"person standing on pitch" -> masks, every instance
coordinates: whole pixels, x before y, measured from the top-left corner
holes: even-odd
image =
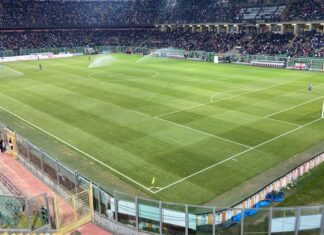
[[[39,64],[39,70],[42,71],[42,64]]]
[[[308,87],[308,91],[311,92],[312,92],[312,83],[310,82]]]

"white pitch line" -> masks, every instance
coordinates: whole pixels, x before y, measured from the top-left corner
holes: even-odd
[[[154,74],[150,76],[146,77],[142,77],[127,79],[119,79],[105,80],[108,82],[115,82],[132,81],[136,81],[140,80],[151,79],[160,76],[160,72],[159,71],[147,70],[129,69],[126,71],[147,71],[154,72]],[[108,74],[109,72],[110,71],[104,72],[106,71],[97,71],[99,72],[95,72],[88,75],[88,78],[93,79],[97,79],[94,76],[94,75],[102,73],[104,74]],[[121,78],[123,74],[118,72],[114,74],[121,74],[121,76],[120,76]]]
[[[324,97],[322,96],[320,97],[319,97],[315,99],[299,104],[285,109],[274,113],[264,117],[264,118],[268,118],[273,116],[277,114],[279,114],[286,111],[290,110],[303,105],[316,101],[320,99],[323,99]]]
[[[284,133],[267,141],[266,141],[251,148],[239,153],[232,156],[228,158],[214,164],[201,170],[196,172],[170,184],[164,187],[161,187],[161,189],[157,191],[154,192],[154,194],[161,192],[161,191],[173,186],[190,178],[203,172],[222,164],[239,156],[250,151],[255,149],[259,147],[275,140],[289,134],[298,130],[302,128],[310,125],[320,120],[322,120],[322,117],[305,124],[294,129]]]
[[[75,83],[92,82],[94,78],[92,78],[92,75],[96,74],[94,73],[88,75],[88,79],[86,79],[74,81],[57,82],[44,84],[31,86],[22,88],[18,88],[7,90],[4,91],[6,92],[13,92],[17,91],[26,90],[43,87],[59,85]],[[124,79],[114,80],[110,80],[107,82],[121,81],[125,81],[138,80],[151,79],[160,76],[160,74],[158,71],[148,70],[143,70],[146,71],[151,71],[155,73],[154,75],[147,77],[135,79]]]
[[[31,89],[43,87],[54,85],[61,84],[66,84],[66,82],[63,83],[63,82],[59,83],[56,83],[46,84],[31,86],[22,88],[18,88],[14,89],[5,90],[6,93],[16,91],[28,90]]]
[[[167,122],[180,127],[187,129],[203,134],[219,139],[224,141],[228,142],[245,147],[249,149],[253,147],[244,144],[238,143],[238,142],[227,139],[213,134],[199,130],[188,126],[173,122],[162,118],[156,117],[154,118],[161,120],[165,122]]]
[[[288,82],[283,83],[275,85],[274,85],[267,87],[255,90],[241,94],[231,96],[226,98],[213,101],[207,102],[209,103],[204,103],[196,105],[183,109],[175,111],[162,114],[155,116],[156,117],[161,117],[166,116],[172,114],[178,113],[184,111],[199,107],[214,103],[220,102],[222,101],[231,99],[237,97],[249,94],[254,93],[265,90],[269,89],[283,85],[294,82],[295,81],[290,81]]]
[[[24,76],[24,74],[19,71],[16,70],[9,67],[5,65],[2,66],[6,68],[4,69],[7,69],[11,71],[16,73],[21,76]]]
[[[146,187],[140,183],[127,176],[110,166],[106,164],[94,157],[80,149],[67,142],[51,133],[32,123],[18,115],[10,111],[5,108],[0,106],[0,110],[1,109],[15,117],[34,127],[39,130],[52,137],[56,139],[62,143],[70,147],[80,153],[86,156],[96,162],[107,168],[121,176],[139,186],[143,188],[152,193],[155,193],[150,188]]]
[[[302,126],[294,123],[293,123],[281,120],[272,118],[270,117],[265,117],[263,118],[267,119],[279,122],[286,124],[287,124],[298,126]]]
[[[219,92],[212,95],[211,98],[210,102],[213,102],[215,96],[221,95],[224,94],[233,92],[246,91],[255,91],[255,89],[238,89],[236,90],[231,90],[223,92]]]

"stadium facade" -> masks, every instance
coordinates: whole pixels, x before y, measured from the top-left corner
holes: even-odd
[[[0,62],[48,59],[56,57],[68,57],[83,54],[92,54],[110,51],[118,53],[151,55],[170,58],[200,60],[210,62],[234,62],[258,66],[310,70],[324,71],[324,0],[303,1],[299,0],[279,1],[256,0],[246,1],[201,1],[197,0],[183,1],[179,0],[147,1],[136,0],[122,1],[73,1],[10,1],[0,2]],[[0,133],[9,146],[14,139],[14,147],[9,154],[18,159],[23,165],[62,195],[73,195],[64,202],[74,209],[73,226],[68,227],[69,231],[77,225],[91,220],[108,229],[126,234],[137,233],[178,234],[241,234],[257,233],[266,234],[324,234],[324,206],[316,206],[289,208],[262,208],[283,198],[272,191],[279,191],[293,183],[300,177],[323,162],[323,154],[317,154],[262,188],[228,208],[222,208],[171,203],[133,196],[94,184],[88,179],[58,161],[10,129],[2,127]],[[25,205],[32,206],[34,198],[24,205],[21,195],[9,199],[9,205],[13,200],[19,210],[25,212]],[[43,195],[41,206],[35,207],[36,213],[50,207],[46,204],[47,198]],[[50,231],[51,224],[44,216],[41,223]],[[63,218],[54,222],[56,230],[65,222]],[[13,217],[12,221],[16,221],[18,215],[9,213],[6,218]],[[8,206],[8,199],[5,197],[3,205]],[[32,231],[29,223],[25,232]],[[155,50],[172,46],[172,49]],[[10,231],[22,231],[19,227]],[[27,218],[33,219],[27,212]],[[76,202],[82,206],[76,206]]]

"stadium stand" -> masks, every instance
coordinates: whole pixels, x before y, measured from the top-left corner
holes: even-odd
[[[160,6],[159,1],[142,1],[138,0],[134,1],[81,1],[14,1],[6,0],[0,2],[0,27],[21,27],[25,28],[38,27],[44,28],[45,27],[88,26],[94,26],[99,25],[103,26],[112,25],[140,25],[154,24],[156,15],[156,11]]]
[[[299,56],[310,56],[323,57],[323,51],[324,43],[323,36],[324,34],[316,31],[306,32],[297,37],[293,40],[294,37],[292,33],[281,34],[268,32],[264,33],[230,33],[232,34],[210,32],[206,31],[202,32],[192,32],[181,29],[176,29],[171,32],[162,32],[158,30],[153,31],[141,30],[122,31],[110,30],[73,30],[37,31],[15,32],[4,32],[0,33],[0,50],[18,50],[28,48],[36,48],[65,47],[69,48],[88,45],[91,46],[101,45],[124,46],[130,46],[139,45],[151,48],[160,48],[171,47],[180,48],[188,50],[200,50],[211,51],[219,53],[224,53],[230,50],[236,46],[240,46],[240,53],[257,54],[267,54],[271,55],[278,54],[287,54],[292,57]]]
[[[285,10],[285,6],[268,6],[264,7],[257,7],[241,8],[239,13],[236,17],[237,21],[244,20],[261,20],[275,22],[280,20],[280,17],[284,10]]]
[[[288,52],[290,56],[307,56],[320,57],[324,57],[324,33],[321,33],[313,30],[309,32],[305,32],[296,37],[293,42],[289,47]]]
[[[238,46],[240,53],[257,54],[286,54],[292,57],[299,56],[323,56],[323,44],[322,33],[298,28],[274,31],[268,27],[263,28],[256,26],[252,29],[237,28],[233,30],[228,27],[225,31],[220,29],[215,30],[209,27],[193,26],[182,27],[182,24],[227,22],[232,24],[245,22],[279,22],[284,15],[286,21],[304,20],[317,20],[324,19],[324,3],[320,0],[303,1],[295,0],[288,5],[279,4],[260,6],[255,7],[224,4],[220,1],[200,1],[196,0],[184,1],[143,1],[139,0],[131,1],[33,1],[1,1],[0,6],[0,43],[0,50],[19,50],[29,48],[39,48],[93,46],[107,45],[116,46],[145,46],[151,48],[175,47],[190,50],[202,50],[219,53],[224,53]],[[163,30],[159,27],[154,27],[158,24],[178,24],[169,30]]]
[[[66,48],[99,46],[103,45],[118,46],[138,46],[146,48],[180,48],[187,51],[204,51],[222,54],[234,50],[244,55],[284,55],[288,57],[324,57],[324,0],[295,0],[287,1],[287,5],[277,4],[251,6],[232,4],[223,4],[227,1],[175,0],[148,1],[137,0],[91,1],[55,0],[51,1],[33,0],[20,1],[4,0],[0,3],[0,51],[11,50],[15,51],[18,56],[23,49],[44,48],[55,48],[62,47]],[[0,162],[0,194],[31,197],[47,192],[49,196],[53,197],[57,194],[50,189],[16,161],[1,153]],[[0,224],[17,223],[14,219],[22,209],[23,205],[19,200],[0,197]],[[91,234],[103,235],[110,234],[91,223],[78,228],[78,233],[86,235]],[[273,62],[256,60],[250,63],[256,66],[283,67],[287,64],[282,61]],[[323,64],[319,63],[319,70],[323,69]],[[300,21],[300,27],[295,23]],[[294,60],[291,66],[295,66]]]
[[[132,30],[126,31],[104,30],[92,30],[88,29],[86,30],[79,29],[75,30],[55,30],[12,32],[0,32],[0,50],[5,50],[10,49],[17,50],[27,48],[70,47],[90,45],[134,45],[140,38],[145,36],[146,31],[136,31]]]
[[[289,42],[293,39],[293,34],[289,33],[283,34],[279,34],[268,32],[270,33],[264,33],[252,35],[250,36],[250,40],[242,46],[241,51],[241,53],[253,54],[267,54],[271,55],[278,54],[282,54],[287,53],[288,47]]]
[[[221,5],[219,1],[207,1],[192,0],[188,1],[177,1],[172,4],[166,4],[165,9],[161,14],[160,18],[157,19],[157,23],[175,23],[179,24],[188,23],[200,23],[223,22],[231,22],[235,21],[235,16],[239,13],[240,7],[238,6],[225,6]]]
[[[294,1],[293,1],[288,15],[285,20],[288,21],[303,21],[320,20],[324,19],[324,2],[321,0],[310,0],[306,1],[300,0],[296,0]]]
[[[44,28],[102,26],[100,27],[117,26],[127,27],[134,26],[147,26],[156,24],[175,23],[181,24],[186,23],[205,23],[228,22],[240,22],[243,20],[262,20],[268,22],[277,22],[285,11],[286,6],[281,4],[252,7],[233,5],[225,5],[220,1],[201,1],[197,0],[183,1],[169,1],[165,0],[161,1],[143,1],[139,0],[133,1],[38,1],[34,0],[30,1],[13,1],[5,0],[0,3],[0,27],[5,28],[33,28],[37,27]],[[301,21],[320,20],[324,18],[324,4],[322,0],[312,0],[308,1],[294,0],[289,7],[289,13],[284,19],[288,21]]]

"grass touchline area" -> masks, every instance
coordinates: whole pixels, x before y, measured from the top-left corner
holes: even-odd
[[[196,204],[207,203],[266,171],[274,169],[273,178],[260,179],[246,194],[259,190],[265,183],[286,172],[275,172],[278,166],[289,161],[292,167],[299,162],[295,156],[305,153],[311,148],[324,140],[324,123],[320,121],[323,104],[324,83],[321,73],[262,68],[237,65],[207,63],[156,58],[150,58],[138,64],[140,56],[115,54],[113,63],[103,63],[93,69],[88,65],[94,62],[105,61],[104,55],[92,56],[91,61],[85,56],[53,60],[6,63],[0,72],[0,98],[2,102],[0,110],[0,123],[4,123],[60,161],[101,185],[132,194],[142,194],[159,200]],[[313,84],[313,91],[309,92],[307,88],[310,80]],[[40,62],[44,70],[37,70]],[[155,186],[151,183],[154,176]]]
[[[1,109],[5,111],[11,115],[36,128],[48,135],[58,140],[64,144],[70,147],[80,153],[106,167],[110,170],[118,174],[136,184],[140,186],[146,190],[151,191],[149,192],[154,193],[154,191],[153,191],[129,177],[120,172],[106,164],[94,157],[80,149],[76,147],[62,139],[45,130],[38,126],[32,123],[16,114],[0,106],[0,110]]]
[[[218,166],[227,161],[234,159],[239,156],[254,149],[263,145],[267,143],[277,139],[281,137],[297,130],[306,126],[313,124],[313,123],[323,119],[324,118],[320,118],[313,121],[302,126],[297,127],[297,128],[283,134],[265,142],[253,147],[251,147],[248,149],[242,152],[230,157],[212,165],[193,174],[186,177],[171,184],[161,188],[157,191],[153,193],[157,193],[165,189],[175,185],[178,183],[179,183],[192,177],[205,171],[216,166]]]

